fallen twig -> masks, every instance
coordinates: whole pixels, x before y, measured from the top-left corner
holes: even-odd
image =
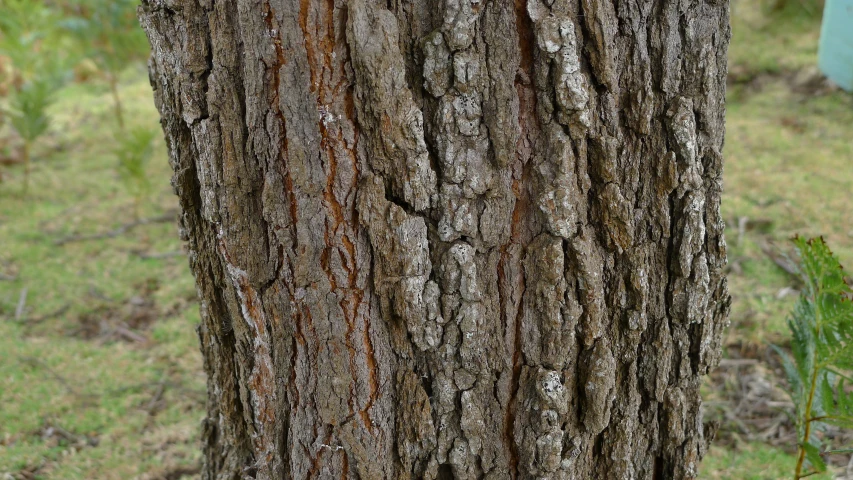
[[[177,480],[186,476],[196,476],[201,470],[201,464],[197,464],[192,466],[179,466],[172,469],[164,473],[162,478],[166,480]]]
[[[122,337],[132,342],[141,343],[145,343],[147,340],[147,338],[133,331],[129,328],[123,325],[118,325],[113,328],[113,333],[117,336]]]
[[[138,257],[145,260],[154,259],[163,259],[181,256],[184,255],[184,251],[177,250],[179,251],[173,251],[158,253],[152,253],[138,252],[136,253]]]
[[[795,278],[800,279],[797,265],[785,255],[777,251],[768,244],[762,244],[761,249],[776,265]]]
[[[777,292],[776,299],[782,299],[788,296],[796,296],[800,295],[800,291],[796,289],[789,286],[785,286]]]
[[[738,219],[738,234],[736,244],[739,245],[742,243],[742,240],[745,235],[747,225],[749,220],[747,216],[743,216]]]
[[[773,225],[773,221],[768,219],[752,219],[743,215],[742,217],[737,218],[737,226],[738,236],[737,234],[736,244],[740,245],[747,231],[756,230],[763,233],[767,233]]]
[[[17,280],[18,276],[16,275],[9,275],[1,273],[0,274],[0,281],[13,281]]]
[[[54,242],[58,247],[69,243],[117,237],[139,226],[157,223],[169,222],[175,220],[175,212],[170,212],[160,216],[143,219],[128,223],[110,231],[97,234],[83,235],[73,235],[62,238]]]
[[[765,404],[768,408],[778,409],[793,410],[795,406],[792,402],[782,401],[766,401]]]
[[[143,409],[148,415],[145,428],[147,429],[151,426],[155,416],[163,408],[162,402],[168,381],[164,380],[158,383],[158,387],[147,404]]]
[[[79,447],[88,446],[96,446],[99,444],[99,440],[96,436],[92,436],[81,434],[76,434],[65,429],[58,425],[52,423],[48,423],[42,430],[42,438],[60,437],[70,443],[71,445]]]
[[[19,322],[23,314],[26,302],[28,290],[25,286],[21,291],[18,302],[15,312],[15,320]]]
[[[145,409],[148,413],[148,414],[153,416],[156,412],[157,403],[158,404],[162,398],[165,391],[166,386],[167,382],[160,382],[157,389],[151,399],[148,403]]]
[[[20,469],[16,472],[12,474],[6,474],[4,471],[4,479],[10,478],[16,480],[33,480],[39,478],[39,473],[45,468],[46,464],[44,459],[41,459],[39,464],[33,465],[27,465]]]
[[[71,304],[66,304],[54,311],[47,314],[29,319],[25,318],[20,321],[23,323],[32,324],[41,322],[50,319],[55,318],[63,314],[69,310]]]
[[[759,363],[759,361],[755,359],[721,359],[719,363],[719,368],[735,368],[743,366],[750,366],[755,365]]]

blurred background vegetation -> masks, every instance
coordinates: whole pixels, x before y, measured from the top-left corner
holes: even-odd
[[[135,0],[0,0],[0,479],[191,479],[199,470],[200,452],[197,438],[205,400],[205,384],[194,328],[199,316],[194,286],[174,223],[178,205],[169,185],[170,171],[145,69],[147,44],[135,21]],[[790,402],[779,363],[768,347],[770,342],[786,346],[785,320],[800,287],[788,259],[791,235],[824,236],[845,265],[853,265],[853,96],[834,88],[815,68],[822,8],[820,0],[733,0],[723,214],[728,226],[730,288],[734,302],[725,344],[725,361],[705,383],[706,418],[720,422],[717,439],[703,465],[701,479],[788,479],[797,460]],[[853,478],[850,454],[829,457],[834,473],[814,478]],[[832,446],[851,446],[851,434],[831,429],[821,433]]]

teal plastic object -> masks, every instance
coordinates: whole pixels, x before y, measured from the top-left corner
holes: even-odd
[[[819,68],[830,80],[845,90],[853,92],[853,0],[826,0],[819,47]]]

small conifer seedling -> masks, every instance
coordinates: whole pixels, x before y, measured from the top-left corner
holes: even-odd
[[[125,134],[116,135],[116,146],[114,152],[118,160],[117,170],[120,178],[128,190],[134,197],[134,216],[138,218],[141,204],[144,197],[149,191],[150,185],[146,172],[146,166],[153,152],[152,142],[156,134],[156,130],[144,127],[137,127],[130,130]]]
[[[125,123],[122,102],[118,88],[119,74],[131,64],[145,59],[148,52],[148,43],[136,17],[137,0],[79,0],[74,4],[78,7],[76,15],[64,22],[64,26],[77,36],[87,58],[93,61],[107,83],[113,100],[115,117],[119,131],[125,129]]]
[[[23,191],[27,192],[29,182],[30,170],[31,149],[34,141],[48,129],[50,122],[47,110],[53,101],[55,88],[50,80],[38,77],[24,84],[17,90],[10,100],[8,115],[11,124],[18,133],[23,141],[22,155],[25,171]]]
[[[26,0],[0,0],[0,54],[11,61],[10,72],[11,79],[6,113],[9,122],[23,140],[22,160],[25,166],[24,188],[26,194],[29,181],[31,150],[35,141],[47,131],[50,123],[49,108],[56,98],[55,93],[63,86],[65,70],[72,58],[60,52],[63,41],[62,32],[56,28],[57,14],[44,2],[34,2]]]

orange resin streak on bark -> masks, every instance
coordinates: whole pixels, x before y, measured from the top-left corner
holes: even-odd
[[[515,86],[519,101],[519,122],[521,131],[516,148],[516,161],[511,167],[516,172],[513,176],[512,190],[516,200],[512,214],[511,227],[511,243],[522,244],[526,241],[523,229],[525,219],[530,213],[530,204],[527,192],[523,190],[528,174],[527,164],[532,156],[532,142],[530,136],[535,135],[538,128],[535,111],[536,103],[536,95],[532,84],[534,64],[533,54],[535,45],[533,26],[527,14],[527,0],[515,0],[516,27],[519,41],[520,61],[520,73],[516,77]],[[514,340],[512,360],[512,374],[510,386],[510,398],[504,422],[504,439],[509,451],[509,467],[511,478],[519,478],[519,456],[514,433],[514,427],[517,411],[515,404],[519,387],[522,360],[521,355],[521,323],[523,312],[523,305],[519,302],[514,322]],[[507,284],[514,279],[507,279],[504,264],[509,258],[506,244],[501,248],[502,254],[498,272],[500,280]],[[517,286],[519,298],[524,295],[525,282],[522,274]],[[505,297],[501,292],[501,303],[504,315],[511,299]]]

